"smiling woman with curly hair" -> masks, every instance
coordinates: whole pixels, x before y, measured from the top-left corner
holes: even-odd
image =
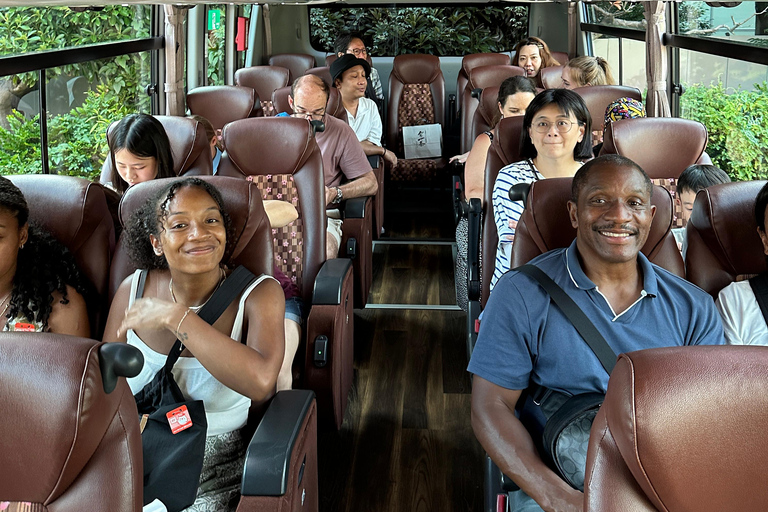
[[[86,285],[69,252],[49,234],[37,226],[28,224],[29,210],[22,192],[8,179],[0,176],[0,331],[28,331],[49,332],[89,337],[90,331],[86,303],[83,297],[86,293]]]

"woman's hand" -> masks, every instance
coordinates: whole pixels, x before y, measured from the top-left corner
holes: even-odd
[[[453,163],[455,161],[459,163],[465,163],[468,157],[470,152],[467,152],[462,154],[453,156],[449,159],[449,163]]]
[[[125,335],[128,329],[133,329],[160,330],[167,329],[174,333],[182,316],[189,310],[181,305],[167,301],[155,298],[142,298],[135,301],[133,305],[127,310],[123,319],[117,331],[118,340]]]

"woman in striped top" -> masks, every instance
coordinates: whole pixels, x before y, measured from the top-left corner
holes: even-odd
[[[509,270],[511,249],[517,224],[524,207],[522,202],[509,200],[509,192],[512,186],[519,183],[528,183],[541,179],[555,177],[572,177],[581,166],[583,160],[592,158],[591,119],[587,106],[578,94],[566,89],[552,89],[539,93],[529,105],[524,118],[520,153],[523,160],[509,165],[501,169],[495,182],[492,196],[493,212],[499,240],[497,248],[494,274],[491,280],[491,290],[502,274]]]

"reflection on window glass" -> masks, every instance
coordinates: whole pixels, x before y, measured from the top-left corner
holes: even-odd
[[[679,34],[723,39],[750,45],[768,47],[768,2],[742,2],[733,7],[713,7],[704,2],[696,2],[686,1],[678,4]]]
[[[144,87],[150,83],[150,51],[139,54],[133,54],[71,66],[47,70],[48,146],[50,173],[80,176],[97,180],[108,151],[105,134],[109,124],[120,119],[129,113],[140,112],[150,113],[150,98],[144,91]]]
[[[707,151],[714,163],[727,172],[735,180],[767,179],[768,175],[768,125],[764,122],[768,111],[768,66],[759,65],[680,49],[680,79],[686,90],[680,98],[681,116],[702,122],[707,128],[709,135]]]
[[[131,6],[108,6],[101,9],[77,12],[67,7],[0,7],[0,56],[18,55],[36,51],[67,48],[99,43],[149,37],[151,26],[151,6],[133,5]]]
[[[332,53],[335,39],[341,34],[349,32],[361,32],[370,46],[370,56],[393,56],[402,54],[421,53],[443,56],[450,56],[486,52],[502,52],[511,50],[517,42],[528,34],[528,7],[520,5],[511,5],[502,7],[491,6],[413,7],[376,7],[372,8],[324,7],[310,8],[310,21],[311,43],[316,50]]]
[[[207,6],[206,11],[206,28],[207,38],[206,51],[207,73],[207,85],[225,85],[226,64],[225,57],[225,14],[226,8],[225,4],[212,4]]]
[[[613,1],[586,3],[587,11],[587,19],[590,23],[608,26],[645,31],[646,23],[644,15],[644,8],[642,2]]]

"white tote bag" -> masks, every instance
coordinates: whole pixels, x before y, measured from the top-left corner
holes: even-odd
[[[427,124],[429,125],[410,126],[402,128],[403,135],[404,153],[406,159],[433,158],[437,158],[442,156],[442,128],[440,124]]]

